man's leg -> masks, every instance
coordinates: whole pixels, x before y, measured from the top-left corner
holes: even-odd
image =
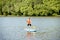
[[[29,26],[29,24],[26,25]]]
[[[31,27],[31,24],[30,25]]]

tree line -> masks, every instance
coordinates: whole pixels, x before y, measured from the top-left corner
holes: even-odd
[[[20,16],[55,16],[60,15],[60,0],[0,0],[0,15],[9,16],[7,15]]]

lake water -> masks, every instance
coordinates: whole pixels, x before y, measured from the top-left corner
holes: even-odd
[[[26,21],[28,18],[29,17],[0,17],[0,40],[60,40],[60,17],[31,17],[32,22],[32,26],[36,26],[35,27],[37,31],[38,32],[26,32],[26,30],[23,30],[28,27]]]

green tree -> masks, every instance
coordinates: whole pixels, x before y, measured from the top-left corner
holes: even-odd
[[[10,15],[17,16],[49,16],[60,15],[60,0],[0,0],[0,15],[5,15],[6,16]]]

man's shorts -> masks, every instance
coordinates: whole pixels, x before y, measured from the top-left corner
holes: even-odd
[[[31,26],[31,24],[27,24],[27,26]]]

